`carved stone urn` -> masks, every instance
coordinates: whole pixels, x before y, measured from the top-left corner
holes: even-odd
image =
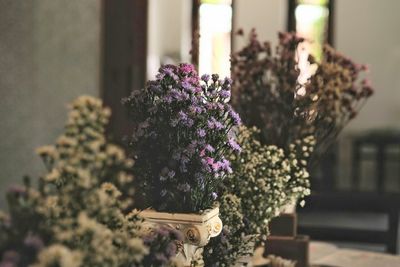
[[[184,239],[182,243],[178,245],[177,259],[182,262],[184,266],[205,266],[202,258],[203,248],[209,241],[212,238],[217,236],[221,233],[223,225],[221,220],[219,217],[219,207],[213,209],[207,210],[200,214],[176,213],[158,212],[150,209],[140,212],[140,216],[144,219],[144,227],[150,231],[154,228],[161,225],[173,228],[182,232]]]

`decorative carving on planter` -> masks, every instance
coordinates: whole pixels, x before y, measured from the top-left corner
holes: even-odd
[[[202,257],[203,247],[209,242],[210,238],[218,236],[221,232],[223,227],[222,221],[219,217],[219,208],[216,208],[205,211],[201,214],[171,213],[163,212],[159,212],[152,210],[145,210],[140,212],[140,216],[145,219],[144,226],[149,232],[158,225],[164,225],[175,229],[181,231],[185,238],[183,242],[178,244],[178,249],[177,258],[181,260],[184,264],[184,266],[204,266]]]

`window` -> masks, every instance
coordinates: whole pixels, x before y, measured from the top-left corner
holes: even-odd
[[[333,0],[289,0],[289,16],[288,31],[296,31],[300,36],[304,37],[310,41],[305,48],[308,52],[315,56],[317,60],[321,58],[322,52],[322,45],[326,42],[332,44],[332,40]]]
[[[199,35],[198,48],[198,60],[199,74],[210,73],[217,73],[221,76],[230,76],[230,64],[231,42],[232,20],[232,0],[200,0],[198,8],[198,31]]]

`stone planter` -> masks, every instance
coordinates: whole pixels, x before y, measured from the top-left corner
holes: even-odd
[[[185,266],[204,266],[202,257],[203,247],[209,242],[210,238],[218,236],[221,233],[223,225],[221,220],[219,217],[219,208],[216,208],[205,211],[201,214],[175,213],[159,212],[152,210],[145,210],[140,212],[140,216],[145,220],[144,227],[150,230],[160,225],[168,226],[177,230],[181,231],[184,237],[184,241],[180,244],[178,244],[178,250],[177,257]]]

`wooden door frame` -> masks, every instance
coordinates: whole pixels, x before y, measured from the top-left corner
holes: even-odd
[[[117,142],[120,143],[123,137],[129,134],[131,129],[128,116],[125,109],[121,103],[121,99],[128,96],[132,90],[136,90],[141,88],[145,85],[146,77],[147,46],[148,0],[102,0],[102,25],[101,88],[101,96],[106,106],[109,106],[112,110],[112,115],[108,130],[109,135]]]

